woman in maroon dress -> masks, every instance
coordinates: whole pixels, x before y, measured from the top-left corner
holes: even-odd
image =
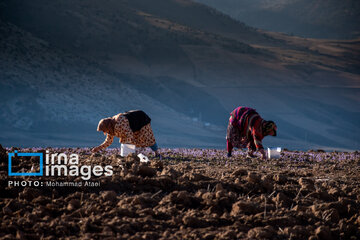
[[[248,147],[248,157],[254,157],[253,153],[257,150],[261,153],[263,160],[266,156],[262,143],[262,139],[266,136],[270,135],[272,136],[276,136],[277,126],[273,121],[267,121],[261,118],[255,109],[240,106],[232,111],[230,115],[226,138],[227,144],[228,157],[231,157],[231,154],[233,147],[242,148]]]

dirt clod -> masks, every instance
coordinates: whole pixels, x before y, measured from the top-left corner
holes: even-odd
[[[155,169],[150,167],[146,165],[140,165],[138,169],[138,174],[142,176],[143,177],[152,177],[156,175],[156,171]]]
[[[102,199],[105,201],[113,202],[117,200],[116,199],[117,195],[115,191],[104,191],[101,195]]]
[[[247,179],[248,182],[253,183],[259,183],[261,179],[261,176],[253,172],[248,172]]]
[[[257,227],[250,229],[247,236],[250,238],[255,239],[269,239],[275,234],[275,230],[270,226],[265,226],[267,227]]]
[[[331,232],[328,226],[321,226],[319,227],[315,230],[315,234],[318,239],[321,240],[329,240],[333,239],[331,233]]]

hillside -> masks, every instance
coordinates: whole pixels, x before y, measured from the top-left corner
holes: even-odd
[[[359,42],[354,40],[339,41],[307,39],[254,29],[215,10],[192,1],[156,0],[151,5],[145,1],[92,1],[4,1],[0,8],[2,32],[1,45],[1,82],[4,86],[2,116],[7,130],[2,141],[22,142],[26,142],[33,138],[36,144],[54,144],[70,142],[75,145],[102,138],[94,132],[98,119],[132,108],[140,108],[150,113],[160,142],[168,146],[201,146],[224,147],[224,138],[228,113],[239,104],[255,107],[264,118],[276,121],[279,126],[279,137],[264,140],[267,145],[295,148],[318,148],[359,149],[358,139],[360,114],[359,103]],[[15,96],[11,89],[32,89],[32,94],[22,93]],[[42,131],[46,133],[53,131],[50,138],[37,133]],[[46,126],[37,116],[45,116]],[[22,124],[18,125],[16,119],[23,119]],[[59,129],[66,134],[60,138]],[[75,136],[71,129],[78,131]],[[88,126],[82,130],[79,126]]]
[[[0,22],[0,31],[1,35],[0,46],[1,51],[0,60],[1,77],[0,88],[1,104],[0,119],[2,135],[0,139],[2,143],[26,146],[88,146],[99,144],[104,140],[104,136],[96,131],[97,122],[101,119],[129,109],[144,109],[152,118],[153,125],[160,144],[166,145],[169,138],[173,144],[213,146],[217,134],[200,127],[187,116],[173,110],[162,103],[132,88],[120,78],[116,78],[102,71],[98,64],[81,58],[62,51],[50,48],[48,43],[41,40],[11,24]],[[205,139],[201,142],[196,139],[189,138],[189,132]],[[172,124],[176,122],[176,127]]]
[[[270,1],[266,0],[226,0],[222,1],[212,0],[195,0],[198,2],[204,3],[221,11],[251,26],[271,31],[282,32],[304,37],[319,38],[346,39],[356,38],[360,36],[360,5],[359,1],[353,0],[344,1],[328,0],[274,0]]]

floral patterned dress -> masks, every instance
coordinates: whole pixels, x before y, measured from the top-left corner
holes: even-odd
[[[114,128],[114,135],[107,134],[105,141],[98,148],[104,149],[110,146],[113,142],[114,137],[119,137],[119,142],[126,144],[132,144],[138,147],[147,147],[152,146],[156,143],[152,129],[150,123],[142,127],[139,131],[133,132],[130,127],[128,119],[120,113],[113,117],[116,121]]]

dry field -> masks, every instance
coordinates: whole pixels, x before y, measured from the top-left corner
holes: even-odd
[[[73,239],[265,239],[360,239],[360,190],[359,186],[360,168],[360,154],[316,151],[302,152],[284,151],[281,159],[264,161],[258,158],[248,159],[242,151],[235,152],[233,158],[226,158],[224,150],[182,149],[162,149],[163,160],[151,158],[150,164],[141,163],[135,155],[124,158],[120,157],[118,149],[110,149],[101,153],[93,154],[86,148],[68,149],[51,148],[49,152],[63,152],[80,154],[80,164],[99,165],[113,165],[114,174],[110,176],[92,177],[89,181],[99,183],[98,187],[82,186],[78,187],[22,186],[9,186],[9,181],[28,181],[87,182],[79,177],[8,177],[7,152],[13,152],[14,148],[1,151],[1,183],[0,214],[1,220],[0,239],[56,239],[60,238]],[[34,158],[26,159],[13,160],[13,170],[30,169],[35,162]],[[19,149],[19,152],[28,152],[43,151],[38,149]],[[146,149],[145,154],[151,155]]]

